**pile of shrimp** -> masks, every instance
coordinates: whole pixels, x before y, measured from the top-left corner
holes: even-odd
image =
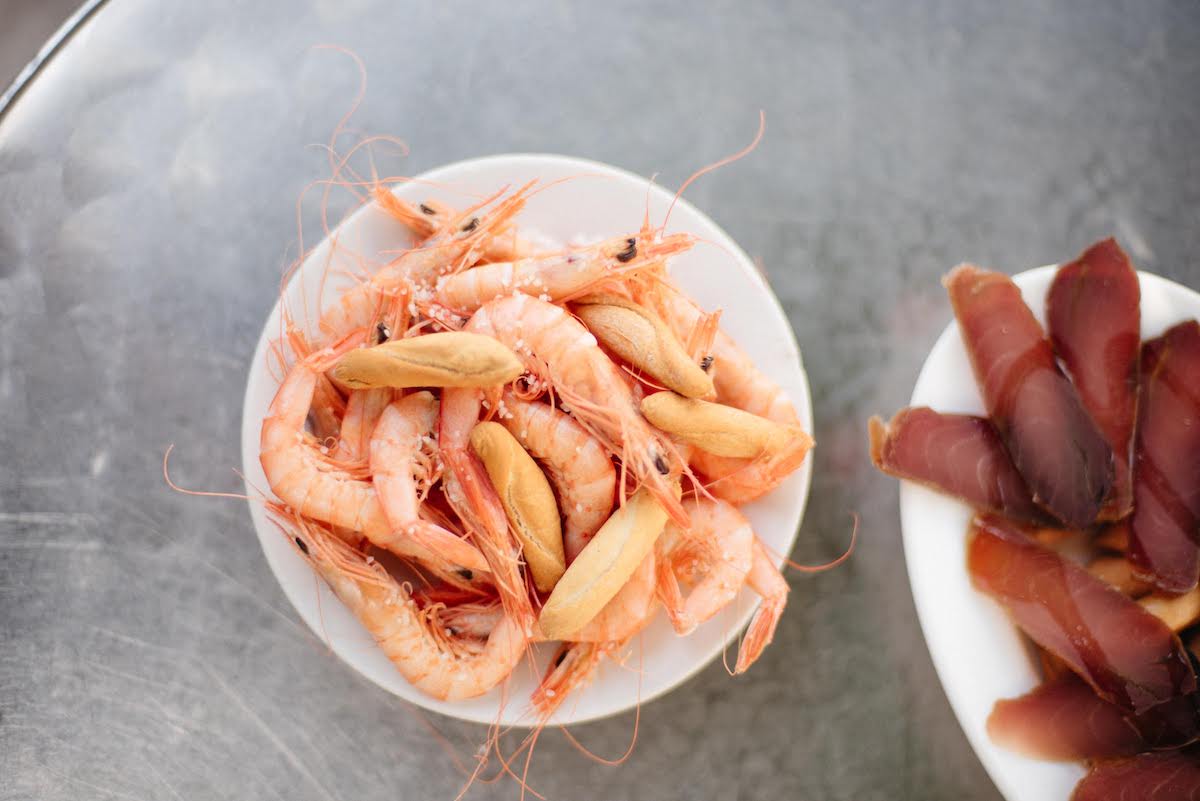
[[[434,699],[457,700],[479,696],[503,683],[540,636],[538,614],[548,594],[535,588],[512,525],[469,438],[474,427],[487,420],[501,423],[536,461],[553,490],[561,520],[562,549],[568,569],[600,528],[641,486],[666,510],[667,522],[639,566],[597,614],[562,645],[530,701],[543,720],[590,680],[603,659],[622,650],[662,609],[679,635],[687,635],[730,603],[744,585],[762,598],[739,648],[734,673],[747,670],[771,641],[789,591],[770,553],[737,507],[772,491],[802,463],[813,441],[799,429],[798,413],[777,384],[761,372],[718,326],[718,313],[705,312],[672,282],[666,262],[694,245],[693,237],[643,227],[608,241],[540,251],[524,236],[517,219],[533,187],[503,192],[470,209],[452,209],[434,200],[410,204],[379,183],[371,190],[376,204],[410,230],[414,243],[324,307],[314,336],[287,318],[278,351],[290,361],[261,428],[261,462],[274,498],[267,506],[299,552],[368,630],[407,681]],[[663,389],[599,343],[572,310],[575,300],[601,294],[632,303],[659,319],[712,381],[709,400],[792,427],[800,434],[760,457],[720,457],[674,439],[651,425],[638,408],[643,396]],[[349,389],[331,371],[346,352],[443,331],[467,331],[492,337],[516,353],[525,371],[507,386]],[[404,572],[383,567],[400,561]]]
[[[762,598],[738,647],[733,673],[744,673],[771,642],[790,591],[770,552],[738,507],[767,494],[800,467],[813,443],[783,391],[719,327],[719,312],[704,311],[670,279],[667,261],[694,246],[694,238],[649,227],[591,245],[540,251],[523,233],[517,218],[533,186],[498,194],[482,205],[456,210],[430,200],[410,204],[379,183],[371,190],[376,205],[409,229],[413,242],[390,262],[323,305],[318,326],[300,326],[287,314],[276,354],[284,371],[262,427],[260,460],[272,495],[266,508],[299,553],[368,631],[406,680],[429,697],[450,702],[480,696],[503,684],[540,640],[539,614],[549,595],[535,586],[514,527],[470,441],[474,427],[489,421],[501,424],[536,462],[552,489],[561,523],[562,552],[568,570],[606,521],[643,487],[665,509],[667,521],[639,565],[594,617],[561,644],[527,703],[538,730],[578,690],[590,684],[604,660],[622,661],[632,641],[662,611],[681,637],[716,615],[746,587]],[[664,388],[601,344],[573,311],[577,299],[616,296],[654,316],[712,382],[707,401],[773,421],[798,434],[757,457],[715,456],[653,427],[639,409],[641,399]],[[348,352],[446,331],[468,331],[496,339],[519,358],[524,372],[506,385],[483,387],[350,388],[336,380],[333,369]]]

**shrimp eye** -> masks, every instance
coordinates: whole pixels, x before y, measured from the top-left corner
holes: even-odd
[[[456,571],[457,574],[465,580],[469,581],[473,579],[473,572],[469,569],[463,568]]]
[[[715,358],[711,355],[707,355],[703,357],[700,363],[700,367],[704,372],[708,372],[712,365]]]
[[[432,208],[424,203],[419,204],[420,211],[425,214],[432,216],[436,214],[436,210]]]
[[[627,263],[637,256],[636,238],[630,238],[625,241],[627,246],[624,250],[617,254],[615,258],[622,263]]]
[[[669,467],[666,461],[661,454],[656,454],[654,458],[654,465],[656,469],[660,474],[665,475],[669,474]]]
[[[376,325],[376,344],[381,344],[387,342],[391,337],[391,332],[389,328],[385,323],[381,321]]]
[[[309,549],[305,542],[301,538],[297,537],[294,540],[297,546],[305,555],[309,555]]]
[[[474,217],[462,226],[460,230],[464,233],[470,232],[476,229],[480,222],[479,217]]]

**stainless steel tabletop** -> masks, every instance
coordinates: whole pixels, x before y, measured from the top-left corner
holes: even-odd
[[[635,752],[617,769],[589,762],[555,730],[542,736],[530,773],[532,786],[552,799],[998,799],[948,707],[921,638],[901,557],[896,485],[867,464],[865,418],[903,405],[923,357],[949,316],[938,276],[965,258],[1014,272],[1072,255],[1093,239],[1115,232],[1142,268],[1200,286],[1200,7],[1193,0],[817,2],[405,3],[364,0],[168,3],[161,0],[109,0],[56,51],[0,119],[0,799],[452,799],[463,781],[446,743],[468,760],[484,729],[417,712],[349,671],[299,622],[266,566],[242,502],[177,496],[163,485],[162,452],[174,441],[173,476],[187,487],[238,489],[240,403],[253,346],[295,246],[296,196],[328,167],[320,148],[358,89],[352,61],[314,44],[343,44],[364,59],[369,82],[354,129],[402,136],[412,155],[392,164],[410,175],[451,160],[503,151],[552,151],[600,159],[675,185],[694,169],[744,145],[765,109],[767,136],[753,155],[696,183],[687,194],[764,265],[803,346],[817,417],[816,479],[795,557],[820,563],[845,546],[851,512],[862,515],[862,544],[849,564],[822,576],[791,575],[792,598],[774,644],[748,675],[733,680],[718,663],[642,712]],[[609,758],[625,751],[635,720],[626,715],[576,728],[580,741]],[[514,784],[473,787],[470,798],[515,798]]]

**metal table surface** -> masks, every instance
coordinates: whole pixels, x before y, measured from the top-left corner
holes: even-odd
[[[173,4],[154,0],[111,0],[79,26],[0,117],[0,799],[266,798],[313,799],[453,798],[463,779],[445,743],[468,758],[484,729],[416,712],[349,671],[299,622],[264,563],[243,502],[177,496],[163,485],[161,461],[174,441],[173,477],[185,486],[236,490],[241,399],[252,348],[295,244],[296,196],[327,168],[320,148],[357,91],[350,59],[312,45],[337,42],[363,57],[370,80],[354,128],[398,135],[412,147],[404,172],[496,151],[556,151],[603,160],[675,185],[695,168],[743,146],[765,108],[768,135],[753,155],[698,182],[687,194],[762,262],[803,346],[818,419],[815,486],[795,556],[822,562],[844,547],[851,511],[862,515],[862,545],[848,565],[818,576],[791,575],[792,598],[774,644],[748,675],[732,680],[719,663],[642,712],[635,752],[619,769],[592,763],[554,731],[540,740],[530,777],[549,799],[998,799],[963,737],[935,677],[914,613],[901,554],[895,482],[875,474],[865,456],[865,418],[904,405],[924,355],[950,316],[938,276],[964,258],[1014,271],[1064,258],[1112,231],[1144,269],[1200,285],[1200,7],[1190,0],[960,2],[448,3],[320,0]],[[635,721],[626,715],[576,728],[581,741],[607,757],[624,752]],[[472,788],[471,798],[515,798],[512,782]]]

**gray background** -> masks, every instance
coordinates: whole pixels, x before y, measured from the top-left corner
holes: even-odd
[[[175,478],[186,486],[236,490],[241,397],[251,351],[295,244],[295,198],[326,166],[319,149],[357,89],[352,63],[313,44],[342,43],[365,59],[370,85],[354,126],[404,137],[413,155],[391,165],[410,174],[459,158],[506,151],[557,151],[607,161],[675,185],[696,167],[743,146],[765,108],[768,134],[754,155],[697,183],[687,194],[763,263],[805,350],[817,421],[816,483],[795,556],[823,562],[844,546],[851,512],[862,514],[862,545],[850,564],[820,577],[791,576],[793,595],[774,645],[747,676],[732,680],[718,664],[643,711],[636,752],[620,769],[592,764],[552,731],[541,740],[530,776],[550,799],[994,799],[998,796],[960,733],[926,654],[903,572],[894,482],[873,474],[865,459],[865,418],[903,405],[924,355],[950,317],[937,278],[963,258],[1014,271],[1063,258],[1112,231],[1145,269],[1197,286],[1200,184],[1200,7],[1194,2],[1007,2],[942,0],[776,3],[404,3],[368,0],[172,3],[155,0],[112,0],[89,20],[0,118],[0,799],[117,798],[452,799],[462,779],[433,729],[468,756],[484,730],[415,711],[346,670],[297,619],[266,568],[242,502],[176,496],[162,485],[162,451],[176,442]],[[628,715],[577,728],[581,740],[609,757],[624,751],[634,723]],[[515,798],[514,785],[476,786],[471,798]],[[0,0],[0,28],[11,30],[17,5]]]

